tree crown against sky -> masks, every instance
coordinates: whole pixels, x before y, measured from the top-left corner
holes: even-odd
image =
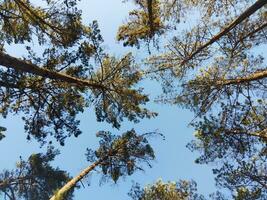
[[[82,12],[76,8],[76,0],[58,1],[44,1],[44,6],[37,6],[26,0],[2,0],[0,6],[1,43],[0,62],[0,112],[4,118],[10,113],[22,113],[28,140],[34,138],[43,145],[48,142],[53,143],[49,136],[53,136],[62,146],[67,138],[73,135],[77,138],[81,133],[77,115],[86,111],[90,105],[94,108],[97,121],[104,121],[119,129],[122,121],[126,119],[137,123],[140,119],[155,117],[157,114],[143,107],[149,100],[148,95],[144,94],[142,88],[138,88],[138,82],[148,77],[161,81],[163,92],[158,101],[187,108],[194,112],[196,117],[191,124],[195,129],[195,140],[188,144],[189,149],[202,153],[196,162],[201,164],[218,163],[213,172],[216,176],[216,184],[220,187],[229,189],[233,198],[265,199],[267,193],[266,179],[267,175],[266,157],[267,128],[266,81],[267,73],[265,60],[261,50],[266,48],[266,0],[252,1],[212,1],[140,0],[132,1],[137,8],[130,12],[128,21],[118,28],[117,39],[127,46],[134,46],[141,48],[148,46],[150,55],[140,63],[136,63],[134,56],[130,53],[118,58],[106,52],[97,22],[93,21],[89,26],[82,24]],[[28,53],[26,58],[18,58],[5,51],[5,45],[24,44]],[[133,148],[126,145],[124,149],[128,156],[117,156],[111,163],[127,162],[127,175],[131,175],[128,168],[131,162],[127,148]],[[188,27],[183,30],[179,28],[180,21],[186,21],[193,12],[197,19],[192,27]],[[109,170],[108,165],[101,168],[104,174],[109,171],[114,182],[121,173],[113,169]],[[134,154],[143,161],[147,161],[146,152],[152,158],[150,144],[141,155]],[[29,44],[34,40],[40,47],[38,54]],[[1,123],[0,132],[0,139],[4,138],[5,129]],[[95,155],[100,155],[98,150]]]
[[[7,67],[1,69],[1,86],[9,88],[1,90],[1,112],[4,117],[9,113],[24,112],[25,129],[28,133],[28,138],[34,137],[41,142],[45,142],[46,135],[52,135],[63,145],[65,138],[72,135],[77,136],[81,133],[78,127],[79,122],[76,118],[77,114],[83,112],[86,107],[94,105],[97,121],[106,121],[118,129],[123,118],[136,122],[141,118],[157,115],[140,106],[148,101],[147,95],[142,94],[142,88],[136,88],[135,84],[140,80],[141,74],[130,53],[120,58],[106,54],[102,46],[103,40],[96,22],[92,22],[90,26],[86,26],[81,23],[81,15],[75,6],[75,1],[66,1],[59,4],[53,1],[47,1],[48,13],[40,13],[38,9],[26,1],[3,1],[3,28],[2,39],[10,44],[25,43],[31,41],[36,34],[40,45],[44,47],[43,53],[39,57],[29,45],[25,45],[29,56],[24,60],[18,59],[6,54],[3,49],[1,53],[1,65]],[[13,36],[9,29],[19,30],[22,22],[26,23],[22,33],[16,31]],[[75,31],[69,29],[70,24]],[[6,30],[6,26],[11,27]]]

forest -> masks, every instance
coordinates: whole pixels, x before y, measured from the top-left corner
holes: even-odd
[[[0,152],[0,200],[86,200],[90,199],[165,200],[267,200],[267,4],[267,0],[115,0],[109,1],[89,0],[0,0]]]

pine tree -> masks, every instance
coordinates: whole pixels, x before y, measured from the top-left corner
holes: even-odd
[[[247,1],[180,1],[172,0],[168,1],[151,1],[159,6],[158,16],[165,28],[164,37],[169,41],[165,47],[159,43],[160,54],[156,51],[147,59],[146,63],[150,68],[145,74],[162,82],[163,94],[158,100],[164,103],[168,103],[192,110],[196,115],[191,124],[195,129],[196,140],[187,145],[193,151],[198,151],[202,154],[195,162],[203,164],[216,163],[218,167],[214,169],[218,186],[228,188],[237,199],[246,194],[254,199],[261,198],[266,198],[266,162],[267,122],[266,81],[267,75],[265,54],[257,53],[266,48],[266,1],[260,0],[255,2]],[[187,22],[193,24],[191,27],[179,28],[180,22]],[[195,15],[197,19],[192,20],[191,15]],[[165,40],[161,34],[159,40]],[[144,38],[139,34],[140,40]],[[239,197],[234,194],[239,193]]]
[[[155,158],[154,152],[147,139],[150,136],[157,134],[153,132],[139,135],[133,130],[124,133],[120,136],[113,136],[110,132],[100,131],[96,136],[101,138],[98,149],[94,151],[90,149],[87,149],[87,160],[93,163],[83,170],[75,177],[68,182],[61,188],[58,189],[55,193],[49,200],[61,200],[65,199],[65,195],[75,187],[78,183],[80,181],[96,168],[100,168],[102,171],[104,179],[111,179],[116,183],[120,177],[132,175],[136,170],[142,170],[142,163],[148,164],[151,168],[150,162]]]
[[[157,115],[140,106],[148,102],[148,96],[142,93],[142,89],[135,86],[141,78],[142,74],[134,62],[133,56],[128,54],[120,58],[108,55],[102,46],[103,40],[96,21],[87,26],[83,25],[81,21],[81,12],[77,9],[75,0],[60,2],[55,6],[53,1],[46,1],[49,9],[33,6],[29,1],[19,0],[7,0],[0,3],[1,42],[0,61],[0,74],[1,79],[0,84],[0,113],[4,118],[9,113],[23,113],[28,140],[33,137],[44,144],[48,135],[52,135],[63,145],[66,137],[73,135],[77,137],[81,132],[78,127],[79,121],[75,117],[90,106],[94,106],[98,121],[106,121],[118,129],[123,119],[138,122],[140,118],[151,117]],[[6,43],[10,45],[24,44],[28,54],[26,58],[18,58],[5,52]],[[42,53],[37,53],[27,44],[31,41],[37,42]]]
[[[16,169],[12,170],[4,170],[0,175],[0,195],[6,199],[11,200],[23,199],[28,200],[47,200],[54,192],[58,188],[64,185],[67,181],[71,179],[67,172],[51,166],[50,164],[59,153],[59,151],[54,149],[53,147],[49,147],[45,154],[37,153],[39,154],[33,154],[29,157],[27,161],[22,160],[22,158],[18,161],[16,165]],[[73,199],[72,194],[74,190],[72,188],[66,196],[65,200],[69,200]]]
[[[193,181],[189,181],[181,180],[178,182],[169,182],[165,183],[161,180],[159,180],[153,184],[145,186],[144,188],[141,188],[139,184],[134,185],[129,193],[129,197],[130,195],[133,200],[205,200],[205,198],[197,193],[197,186],[195,182]]]

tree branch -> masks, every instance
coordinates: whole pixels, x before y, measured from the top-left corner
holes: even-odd
[[[0,65],[1,65],[7,68],[11,68],[15,70],[25,72],[36,75],[46,78],[57,80],[65,82],[79,86],[88,87],[92,89],[98,89],[107,90],[108,88],[101,84],[93,81],[81,79],[67,75],[62,73],[51,71],[47,69],[38,67],[37,65],[28,62],[11,56],[0,51]]]
[[[239,77],[234,79],[230,79],[224,80],[216,81],[215,85],[217,86],[221,86],[234,85],[245,83],[253,81],[256,81],[262,79],[267,78],[267,70],[265,70],[261,71],[255,72],[247,76],[243,77]]]
[[[228,25],[221,31],[214,36],[207,42],[201,46],[197,49],[191,54],[181,62],[179,66],[183,66],[184,65],[195,56],[207,47],[211,45],[222,37],[228,33],[234,28],[257,11],[263,7],[267,2],[266,0],[258,0],[251,6],[240,15],[233,21]],[[156,70],[152,72],[164,71],[164,70],[172,68],[172,66],[166,66],[168,67],[161,68],[157,70]]]

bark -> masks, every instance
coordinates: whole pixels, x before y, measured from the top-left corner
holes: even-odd
[[[51,200],[63,200],[65,195],[73,188],[75,187],[78,182],[82,179],[89,173],[93,170],[99,165],[102,163],[102,160],[99,160],[97,161],[80,172],[80,174],[72,179],[56,192],[50,199]]]
[[[258,132],[250,133],[248,134],[250,135],[261,138],[266,142],[267,142],[267,127],[266,129],[262,129],[264,130]]]
[[[215,85],[218,86],[236,85],[238,84],[247,83],[253,81],[261,80],[262,79],[267,78],[267,70],[265,70],[261,71],[255,72],[245,77],[239,77],[234,79],[230,79],[217,81]]]
[[[212,44],[228,33],[239,24],[249,17],[266,4],[267,4],[267,0],[258,0],[250,7],[245,11],[238,17],[227,26],[224,29],[214,36],[206,43],[200,47],[194,52],[186,59],[185,59],[181,65],[185,64],[188,60],[192,59],[193,57],[204,49]]]
[[[88,87],[92,89],[98,89],[107,90],[108,88],[101,84],[90,80],[87,80],[81,79],[67,75],[66,74],[57,72],[51,71],[47,69],[39,67],[36,65],[28,62],[11,56],[5,53],[0,51],[0,65],[1,65],[7,68],[11,68],[17,71],[25,72],[39,76],[50,79],[62,81],[68,83],[79,86]]]
[[[195,51],[182,61],[179,66],[183,66],[184,65],[193,58],[199,53],[209,46],[216,42],[217,41],[232,30],[234,28],[245,20],[257,11],[267,4],[267,0],[258,0],[251,6],[240,15],[233,21],[228,25],[221,31],[214,36],[207,42],[201,46]],[[163,71],[172,67],[169,66],[167,67],[158,69],[158,70],[152,72]]]
[[[151,36],[152,36],[154,31],[153,20],[154,22],[153,15],[153,8],[152,1],[154,0],[147,0],[148,14],[149,21],[150,31]]]
[[[260,131],[254,132],[245,132],[237,130],[232,130],[234,131],[229,130],[225,130],[226,133],[229,134],[239,134],[241,135],[246,134],[246,135],[255,137],[260,138],[266,142],[267,142],[267,128]]]

